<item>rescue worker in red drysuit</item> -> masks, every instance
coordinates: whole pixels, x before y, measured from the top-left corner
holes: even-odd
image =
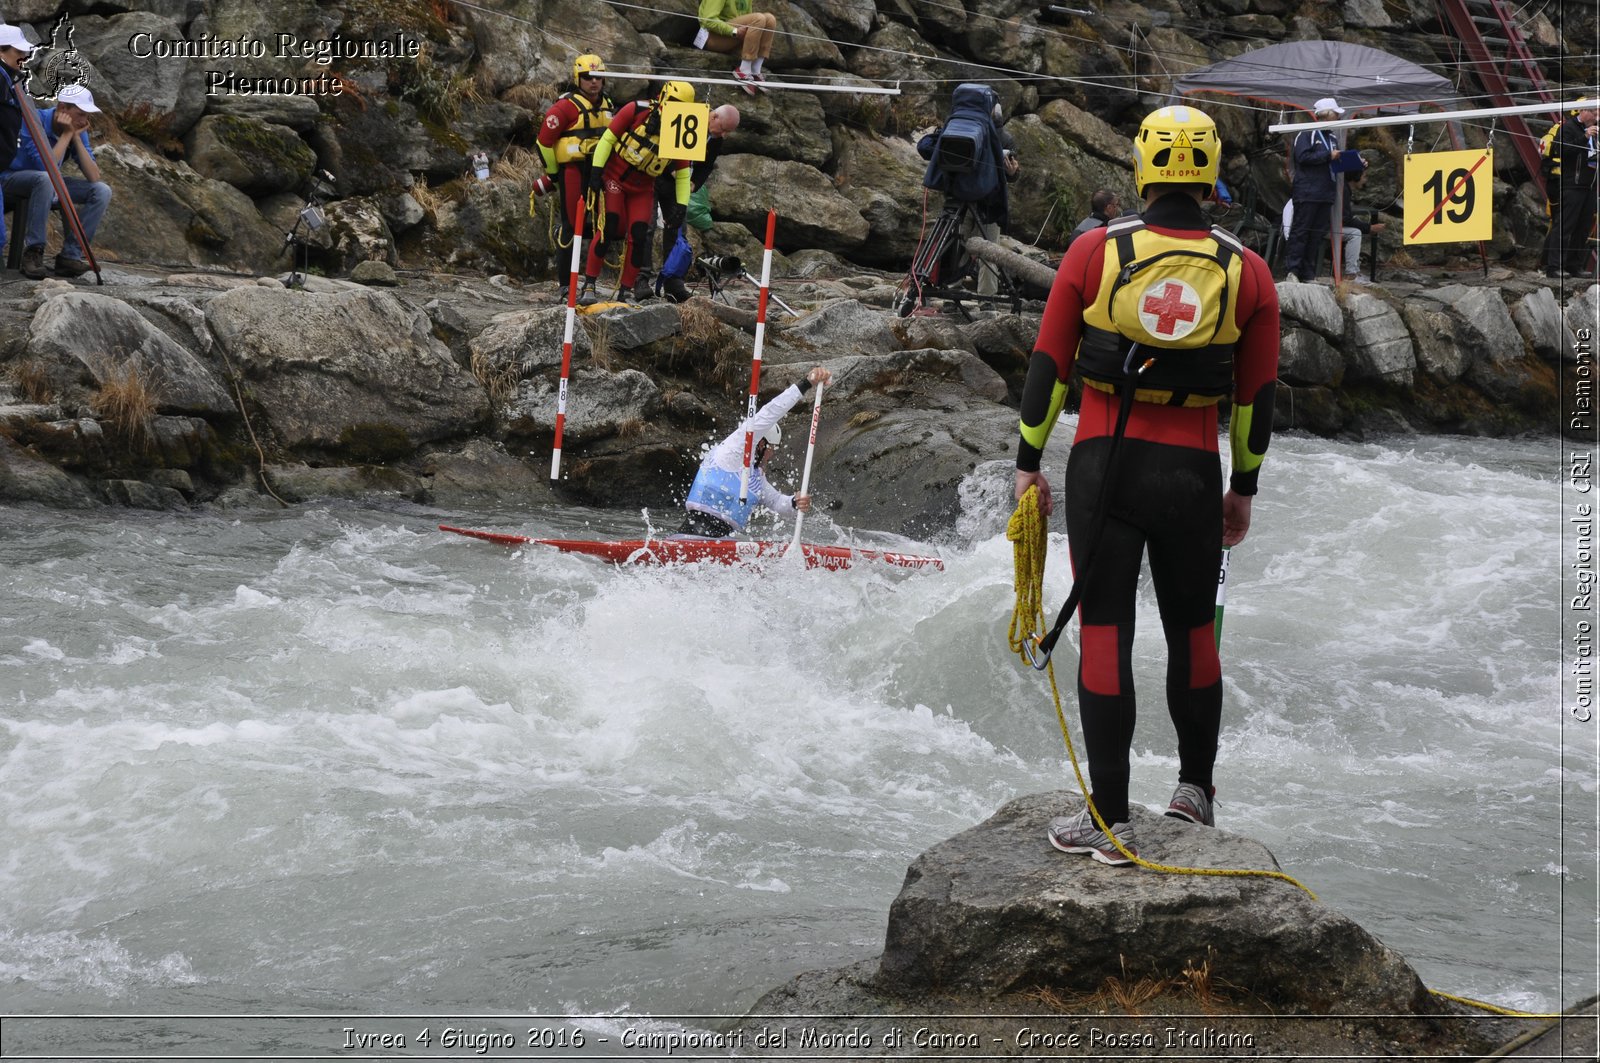
[[[1266,263],[1224,230],[1208,228],[1200,205],[1215,183],[1222,148],[1212,119],[1191,106],[1169,106],[1147,116],[1134,143],[1134,181],[1144,200],[1145,212],[1081,234],[1071,243],[1050,293],[1023,393],[1015,485],[1017,499],[1035,485],[1044,515],[1053,511],[1052,494],[1039,462],[1075,367],[1086,384],[1065,480],[1066,520],[1074,577],[1082,581],[1078,691],[1093,803],[1122,847],[1137,853],[1129,809],[1129,753],[1135,726],[1132,656],[1136,589],[1146,550],[1168,651],[1166,702],[1178,737],[1179,783],[1166,814],[1213,826],[1214,772],[1221,718],[1222,685],[1214,632],[1214,604],[1223,546],[1241,542],[1249,528],[1258,474],[1270,437],[1279,344],[1279,300]],[[1052,846],[1111,864],[1131,863],[1085,810],[1053,820],[1047,833]],[[1231,400],[1231,482],[1223,493],[1218,447],[1218,403]],[[1127,387],[1135,387],[1120,444],[1115,429]]]
[[[618,110],[595,150],[589,180],[590,192],[603,192],[605,219],[601,227],[605,241],[626,237],[628,245],[620,277],[620,287],[640,300],[653,297],[652,279],[644,273],[650,260],[655,208],[655,178],[671,170],[676,181],[675,203],[686,210],[691,190],[691,170],[689,161],[661,158],[661,106],[669,101],[694,102],[694,86],[682,81],[666,81],[655,101],[632,101]],[[586,267],[578,302],[588,306],[600,300],[595,288],[600,269]]]
[[[585,193],[588,186],[592,155],[617,108],[605,90],[605,66],[597,54],[578,55],[573,67],[573,89],[563,94],[546,112],[537,139],[546,172],[534,180],[529,214],[534,213],[534,200],[560,187],[563,247],[569,247],[572,234],[579,231],[588,242],[585,274],[597,275],[603,263],[603,248],[593,241],[585,208]]]

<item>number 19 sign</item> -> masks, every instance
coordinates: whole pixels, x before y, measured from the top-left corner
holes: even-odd
[[[1493,152],[1489,148],[1406,156],[1404,170],[1404,244],[1486,241],[1492,238],[1493,204]]]

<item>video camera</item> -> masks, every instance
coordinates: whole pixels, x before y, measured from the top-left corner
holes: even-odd
[[[730,255],[702,255],[697,258],[698,265],[708,274],[714,277],[734,277],[743,273],[743,267],[740,258]]]

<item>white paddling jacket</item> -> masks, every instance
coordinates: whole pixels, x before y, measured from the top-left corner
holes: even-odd
[[[772,486],[759,468],[751,468],[746,502],[739,501],[739,487],[743,461],[745,436],[748,429],[756,442],[790,410],[796,405],[804,393],[798,385],[792,385],[765,405],[708,453],[702,461],[685,503],[686,509],[706,513],[726,521],[736,530],[743,531],[758,504],[789,518],[797,514],[792,495],[785,495]]]

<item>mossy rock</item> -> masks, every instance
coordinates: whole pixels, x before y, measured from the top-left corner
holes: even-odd
[[[316,164],[316,156],[295,131],[287,127],[240,115],[217,114],[203,117],[185,138],[186,158],[199,174],[231,184],[248,195],[259,196],[291,190],[301,186]]]

